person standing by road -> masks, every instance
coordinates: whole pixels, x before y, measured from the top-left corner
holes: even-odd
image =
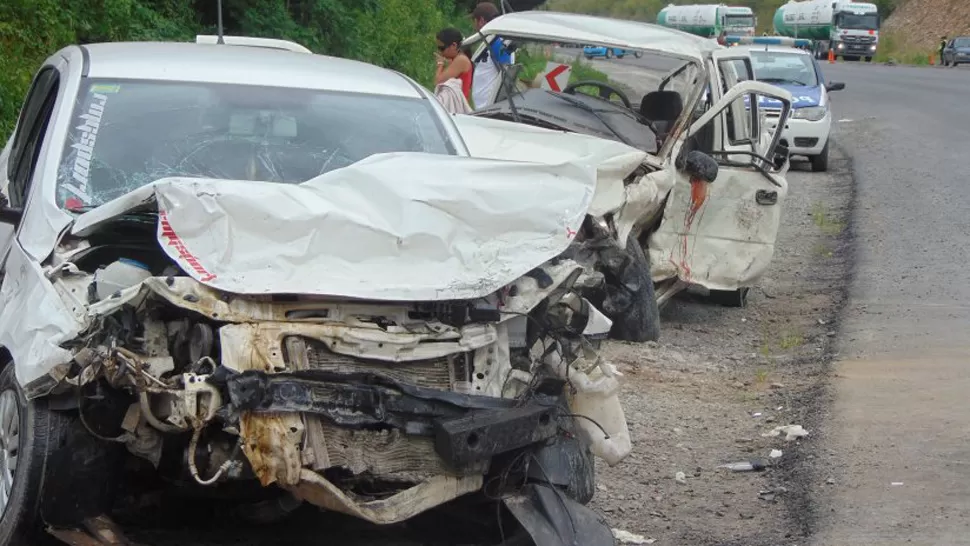
[[[500,83],[501,73],[499,67],[495,64],[513,64],[512,55],[504,50],[504,41],[500,38],[496,37],[492,42],[475,61],[472,85],[472,98],[474,107],[478,109],[488,106],[494,94],[495,88]],[[500,15],[499,10],[493,2],[480,2],[472,12],[472,16],[476,31],[480,31],[487,23]]]
[[[436,54],[437,66],[435,84],[442,84],[455,77],[461,81],[462,91],[467,101],[471,99],[471,90],[473,71],[472,63],[461,48],[463,37],[458,29],[450,27],[440,30],[436,36],[438,53]]]
[[[945,34],[941,39],[939,47],[939,65],[942,66],[944,65],[944,61],[943,57],[944,51],[947,45],[947,37]]]

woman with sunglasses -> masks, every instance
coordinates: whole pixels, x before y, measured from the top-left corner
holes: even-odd
[[[439,31],[436,37],[438,51],[437,56],[437,70],[435,80],[435,86],[442,84],[455,77],[461,81],[461,87],[466,100],[470,102],[473,70],[472,62],[466,54],[461,50],[462,34],[458,29],[449,27]]]

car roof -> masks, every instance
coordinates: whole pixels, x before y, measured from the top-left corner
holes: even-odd
[[[286,87],[417,98],[422,97],[414,83],[398,73],[366,63],[333,57],[266,48],[226,45],[168,42],[115,42],[83,45],[87,60],[87,76],[93,78],[140,80],[182,81]]]
[[[786,46],[770,45],[747,44],[734,46],[731,48],[733,49],[752,51],[766,51],[772,53],[790,53],[811,56],[811,52],[806,51],[802,49]]]
[[[637,49],[701,62],[711,51],[722,48],[716,41],[654,24],[577,14],[545,11],[527,11],[510,13],[497,17],[484,26],[479,33],[473,35],[464,42],[468,46],[481,40],[483,36],[497,36],[537,40],[591,44],[628,49]]]

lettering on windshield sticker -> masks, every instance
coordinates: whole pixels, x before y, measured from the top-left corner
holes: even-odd
[[[79,117],[80,124],[74,128],[78,131],[77,141],[70,147],[75,150],[75,155],[70,180],[64,183],[64,188],[85,202],[90,202],[89,185],[90,170],[93,152],[108,96],[101,93],[93,93],[89,106]]]

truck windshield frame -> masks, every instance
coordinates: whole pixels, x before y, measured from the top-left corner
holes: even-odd
[[[842,29],[855,30],[878,30],[880,22],[878,13],[861,14],[849,12],[840,12],[837,17],[837,26]]]

